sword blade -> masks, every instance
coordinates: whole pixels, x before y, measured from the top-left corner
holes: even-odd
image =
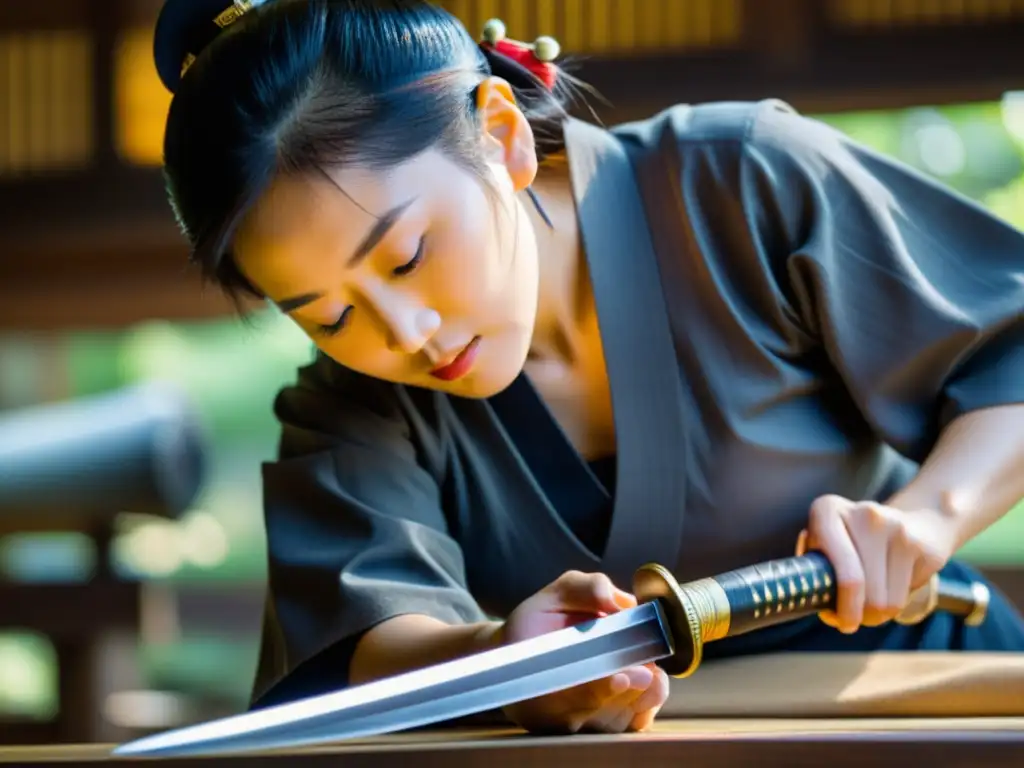
[[[114,749],[114,756],[167,756],[209,755],[243,751],[293,749],[411,729],[495,709],[603,678],[629,667],[654,662],[672,655],[672,640],[660,602],[655,600],[613,615],[478,654],[340,691],[139,739]]]

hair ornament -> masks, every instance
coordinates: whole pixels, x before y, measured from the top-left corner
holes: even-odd
[[[166,0],[159,16],[154,37],[154,53],[157,69],[163,83],[173,94],[181,80],[203,50],[225,29],[231,26],[256,7],[264,4],[268,0]]]
[[[487,48],[512,60],[535,76],[549,89],[553,89],[557,81],[558,69],[554,63],[560,54],[560,46],[555,38],[548,36],[538,37],[532,45],[507,38],[505,24],[498,18],[487,20],[483,28],[481,47]]]

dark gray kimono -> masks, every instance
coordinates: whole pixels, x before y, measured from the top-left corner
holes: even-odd
[[[279,460],[264,468],[269,567],[265,630],[253,701],[259,705],[344,685],[349,655],[361,632],[397,614],[421,612],[451,623],[502,615],[566,570],[604,571],[628,590],[633,568],[652,559],[669,566],[684,580],[792,553],[812,499],[827,492],[855,499],[883,499],[909,480],[947,422],[970,410],[1024,401],[1024,236],[968,200],[774,101],[675,107],[649,120],[608,131],[574,120],[567,125],[567,151],[608,364],[617,433],[617,456],[590,466],[577,454],[524,375],[491,401],[464,400],[369,380],[320,358],[275,403],[283,428]],[[955,648],[1024,649],[1022,621],[997,597],[985,629],[969,629],[942,615],[917,628],[881,627],[845,637],[813,619],[716,644],[707,655],[790,649]]]

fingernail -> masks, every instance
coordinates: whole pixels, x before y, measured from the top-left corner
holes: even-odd
[[[616,590],[619,599],[627,604],[635,605],[637,602],[635,596],[629,593],[622,590]]]
[[[633,706],[634,712],[638,713],[645,712],[654,708],[662,705],[667,697],[668,691],[667,685],[657,685],[652,679],[652,684],[638,697]]]
[[[651,671],[645,667],[636,667],[630,669],[626,672],[630,680],[630,688],[638,690],[646,689],[650,685],[653,680],[654,675]]]
[[[610,683],[611,688],[613,693],[616,694],[624,692],[630,688],[632,684],[631,678],[627,672],[614,675]]]

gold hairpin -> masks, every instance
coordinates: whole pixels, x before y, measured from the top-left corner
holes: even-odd
[[[232,5],[227,8],[219,14],[213,21],[219,28],[224,29],[235,23],[247,13],[255,7],[261,4],[265,0],[233,0]],[[195,55],[191,53],[187,53],[182,64],[180,76],[183,77],[188,70],[194,63],[196,59]]]
[[[225,10],[214,19],[214,23],[223,29],[234,23],[257,4],[254,0],[233,0],[233,4]]]

